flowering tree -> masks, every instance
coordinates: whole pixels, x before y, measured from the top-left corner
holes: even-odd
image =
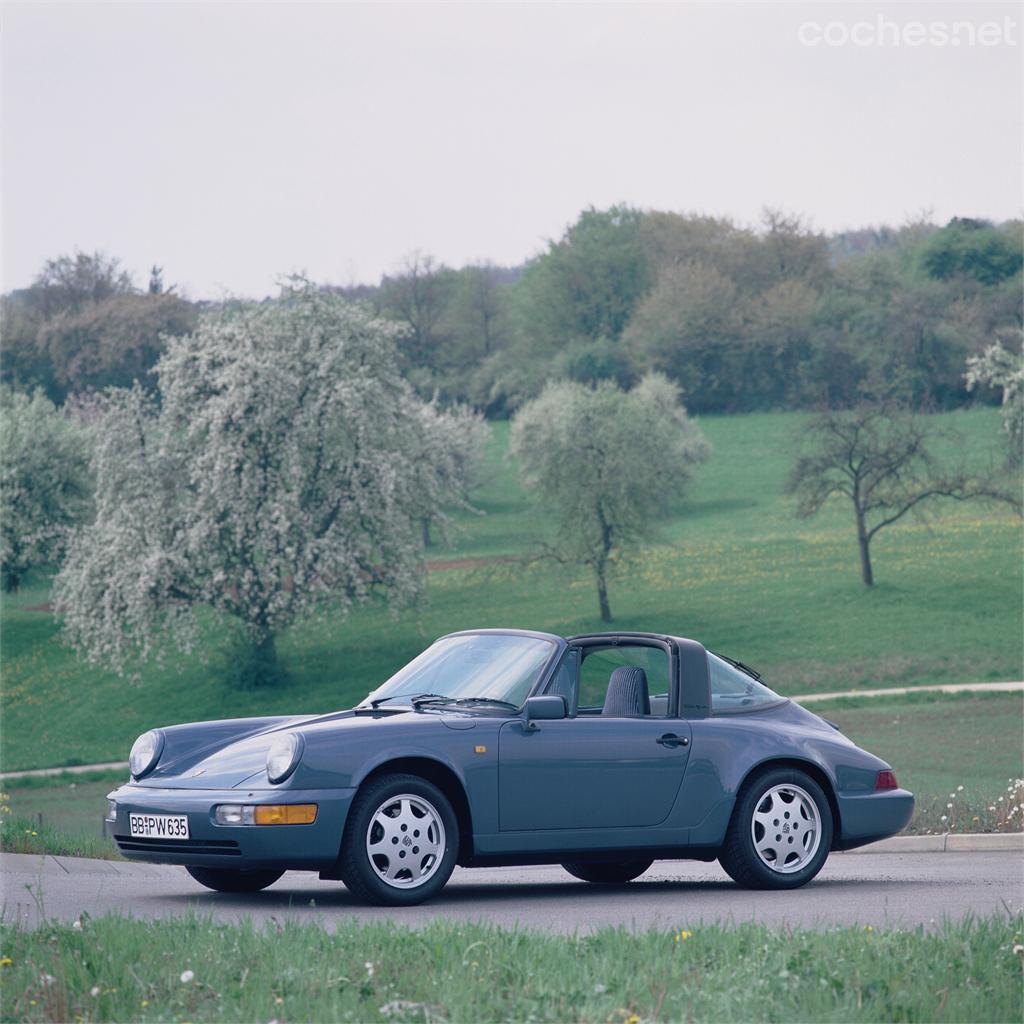
[[[2,509],[0,520],[0,571],[4,590],[14,590],[29,569],[40,564],[51,564],[60,557],[69,529],[89,513],[88,437],[86,428],[62,415],[40,390],[30,397],[3,386],[0,391],[0,498]]]
[[[1005,348],[1000,339],[979,354],[968,358],[965,379],[969,390],[981,385],[999,389],[1002,393],[1003,427],[1008,444],[1011,464],[1019,465],[1024,455],[1024,350],[1020,342]]]
[[[205,316],[193,335],[171,340],[158,368],[159,398],[148,398],[139,388],[114,393],[97,431],[97,520],[76,537],[55,589],[70,640],[92,660],[104,660],[120,670],[129,657],[160,653],[166,640],[189,650],[197,638],[196,608],[206,605],[242,624],[258,664],[271,673],[276,663],[274,636],[298,617],[331,606],[342,610],[378,591],[397,604],[416,598],[420,587],[420,521],[443,518],[452,490],[443,459],[431,458],[418,403],[396,370],[396,328],[343,300],[298,280],[275,301]]]
[[[483,416],[466,405],[456,405],[446,410],[441,409],[436,400],[429,403],[419,403],[418,412],[423,430],[421,439],[425,445],[424,464],[428,473],[440,473],[445,485],[445,489],[459,507],[469,508],[469,492],[479,481],[487,445],[491,435],[490,429]],[[431,545],[431,516],[427,514],[422,520],[423,546]]]
[[[594,573],[602,622],[612,621],[606,579],[611,557],[643,537],[690,480],[696,466],[708,456],[710,447],[679,401],[679,390],[662,375],[650,374],[628,393],[605,381],[592,389],[572,381],[549,385],[538,398],[524,406],[513,422],[510,448],[519,461],[523,483],[554,511],[558,525],[557,537],[546,553],[558,560],[585,565]]]

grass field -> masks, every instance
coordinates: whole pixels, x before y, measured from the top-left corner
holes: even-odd
[[[1019,519],[998,509],[975,505],[940,505],[931,524],[908,522],[882,532],[874,545],[877,586],[869,590],[860,585],[850,509],[836,503],[812,521],[797,521],[782,490],[792,438],[803,420],[799,414],[773,414],[704,418],[701,425],[715,449],[685,501],[641,555],[619,566],[611,585],[612,608],[619,628],[669,631],[691,636],[759,667],[782,693],[917,683],[1020,678],[1022,669],[1021,529]],[[146,666],[135,682],[81,663],[59,643],[57,624],[49,613],[30,610],[49,598],[44,580],[3,602],[3,768],[12,769],[122,759],[136,734],[157,724],[249,714],[323,711],[352,704],[442,632],[468,627],[510,625],[567,633],[600,628],[592,582],[585,575],[557,566],[486,562],[430,573],[427,605],[395,619],[380,607],[362,608],[347,619],[297,625],[278,644],[293,681],[279,692],[228,692],[217,677],[216,661],[224,639],[223,626],[210,620],[204,658],[171,655],[162,667]],[[548,526],[545,513],[523,494],[507,457],[507,424],[494,429],[488,481],[474,499],[485,515],[463,515],[453,547],[432,549],[432,560],[489,559],[527,552]],[[982,451],[998,432],[998,411],[987,409],[943,416],[959,425],[969,450]]]
[[[395,926],[343,923],[332,934],[317,926],[288,924],[262,930],[247,924],[222,925],[187,917],[151,923],[115,918],[83,920],[79,931],[62,924],[25,932],[0,924],[4,1021],[279,1021],[300,1020],[429,1022],[503,1020],[607,1022],[637,1024],[641,1021],[1020,1021],[1022,1013],[1020,918],[991,918],[910,931],[844,927],[822,932],[775,930],[749,923],[730,928],[690,924],[681,916],[676,930],[632,934],[620,928],[572,938],[435,921],[416,931]]]

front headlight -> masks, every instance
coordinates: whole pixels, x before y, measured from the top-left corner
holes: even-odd
[[[144,776],[152,770],[158,762],[163,749],[164,741],[163,733],[159,730],[151,730],[138,737],[131,749],[129,760],[129,766],[132,777],[138,779]]]
[[[287,733],[277,737],[268,751],[266,768],[269,781],[274,784],[284,781],[295,769],[301,757],[302,749],[301,735],[294,733]]]

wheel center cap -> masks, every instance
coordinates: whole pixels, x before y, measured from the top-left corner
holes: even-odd
[[[782,829],[783,833],[789,833],[790,831],[790,825],[787,823],[782,826]]]
[[[408,847],[412,845],[412,841],[408,835],[405,835],[402,840],[402,845]]]

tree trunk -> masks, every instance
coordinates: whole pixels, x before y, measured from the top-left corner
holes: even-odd
[[[595,570],[597,590],[599,599],[600,612],[601,622],[610,623],[612,619],[608,597],[604,563],[601,563]]]
[[[868,587],[873,586],[873,574],[870,557],[870,537],[868,536],[862,513],[858,509],[857,514],[858,542],[859,546],[862,582]]]
[[[427,517],[423,517],[421,521],[422,527],[422,540],[424,548],[430,547],[432,543],[431,536],[431,520]]]
[[[278,661],[275,638],[273,634],[268,632],[254,645],[254,652],[256,657],[260,663],[270,666],[277,666]]]

